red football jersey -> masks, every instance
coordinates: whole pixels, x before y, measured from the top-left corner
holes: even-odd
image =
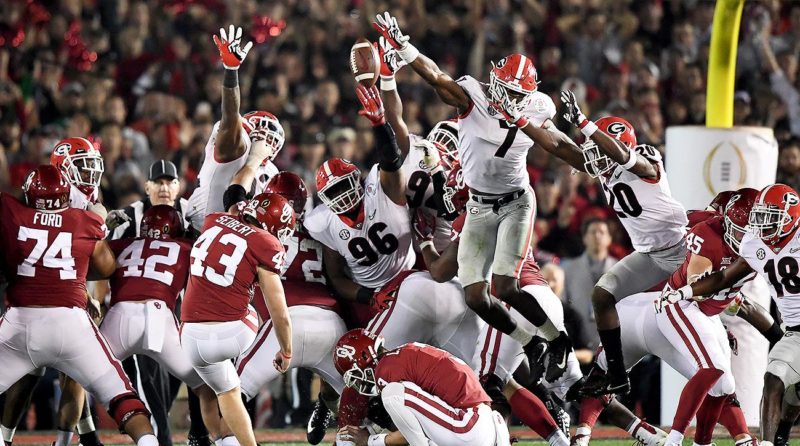
[[[724,242],[724,234],[723,219],[718,213],[716,216],[696,225],[687,235],[686,241],[688,250],[686,260],[672,275],[668,280],[668,284],[673,290],[687,285],[687,269],[692,256],[697,255],[707,258],[712,262],[712,272],[717,272],[729,266],[740,257]],[[704,314],[711,315],[718,314],[726,308],[741,287],[741,282],[728,290],[724,290],[699,303],[699,307]]]
[[[170,309],[174,310],[176,301],[180,292],[186,285],[188,275],[191,244],[186,240],[174,239],[164,240],[140,237],[115,240],[108,242],[117,260],[117,268],[110,281],[111,291],[111,305],[125,301],[142,301],[152,299],[164,301]]]
[[[687,228],[691,229],[698,224],[715,217],[719,217],[720,215],[717,211],[701,210],[691,210],[687,212],[688,221]]]
[[[491,399],[482,388],[475,373],[467,364],[444,351],[428,345],[416,343],[409,343],[387,353],[379,361],[375,369],[375,377],[379,388],[383,388],[387,383],[405,381],[414,383],[427,392],[438,397],[454,408],[468,409],[476,406],[481,403],[489,403]]]
[[[533,250],[529,249],[526,257],[521,267],[519,282],[521,287],[529,285],[539,285],[548,286],[547,281],[542,277],[540,268],[533,255]],[[452,224],[451,237],[452,242],[459,243],[466,217],[466,213],[462,213]]]
[[[11,306],[32,306],[37,305],[87,308],[86,277],[90,259],[96,243],[104,238],[106,229],[103,219],[93,213],[84,210],[71,208],[58,212],[43,212],[26,206],[8,194],[0,194],[0,231],[4,256],[4,268],[9,284],[7,294]]]
[[[322,269],[322,244],[311,238],[302,228],[297,230],[284,246],[286,256],[281,275],[283,283],[287,306],[308,305],[338,310],[337,302],[329,290]],[[264,298],[259,287],[255,287],[253,304],[264,321],[270,318],[264,302]]]
[[[237,217],[224,213],[212,213],[205,218],[203,231],[191,250],[190,275],[181,312],[183,322],[231,321],[244,319],[248,313],[248,305],[253,295],[254,287],[258,280],[256,269],[260,266],[279,275],[283,265],[285,254],[283,247],[276,237],[264,230],[242,223]]]

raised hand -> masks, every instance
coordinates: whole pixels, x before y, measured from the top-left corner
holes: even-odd
[[[381,35],[377,44],[375,44],[377,49],[378,49],[381,61],[381,76],[393,76],[399,69],[407,64],[406,61],[399,56],[396,49]]]
[[[378,126],[385,123],[384,113],[384,109],[381,97],[378,88],[375,86],[368,88],[358,83],[356,90],[357,96],[362,105],[363,109],[358,111],[358,114],[370,120],[373,126]]]
[[[410,39],[409,36],[403,34],[398,25],[397,19],[388,12],[376,15],[376,21],[371,24],[386,40],[394,49],[403,49],[408,43]]]
[[[214,42],[219,50],[223,65],[227,69],[234,70],[238,70],[241,64],[244,60],[252,47],[253,43],[249,42],[243,47],[241,46],[242,28],[230,25],[227,34],[224,28],[220,28],[220,32],[219,36],[215,35],[213,37]]]
[[[565,120],[578,127],[583,127],[588,122],[585,116],[580,109],[575,94],[570,90],[561,91],[561,100],[566,108],[565,113],[562,115]]]

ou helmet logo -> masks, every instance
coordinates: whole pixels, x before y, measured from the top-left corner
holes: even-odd
[[[53,150],[53,153],[59,156],[67,156],[72,145],[68,144],[62,144],[58,146]]]
[[[356,351],[354,347],[349,345],[344,345],[336,348],[336,356],[339,358],[347,359],[355,362],[355,355]]]
[[[283,223],[289,223],[292,217],[293,210],[291,206],[287,203],[286,203],[282,209],[282,213],[280,217],[280,221]]]
[[[620,122],[613,122],[607,126],[607,132],[613,135],[618,136],[624,133],[628,130],[626,125]]]

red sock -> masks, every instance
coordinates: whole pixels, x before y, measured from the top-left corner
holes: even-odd
[[[349,387],[345,387],[340,397],[338,417],[338,427],[343,427],[349,425],[360,426],[367,413],[369,397],[359,394],[355,389]]]
[[[746,434],[750,435],[746,420],[740,407],[732,402],[735,397],[735,393],[725,400],[719,419],[719,423],[723,425],[728,430],[730,434],[734,438],[739,435]]]
[[[580,405],[579,424],[585,424],[593,429],[600,415],[605,408],[602,400],[592,397],[587,397],[582,400]]]
[[[697,421],[697,428],[694,437],[695,444],[706,445],[710,444],[713,436],[713,432],[725,403],[728,399],[728,395],[715,397],[707,394],[696,415]]]
[[[722,370],[707,368],[701,368],[687,383],[681,393],[676,414],[673,421],[672,429],[679,432],[684,433],[691,421],[694,417],[708,392],[723,374]]]
[[[524,388],[519,388],[512,396],[509,400],[511,407],[512,413],[526,425],[543,438],[547,439],[554,431],[558,430],[558,426],[540,399],[528,390]]]

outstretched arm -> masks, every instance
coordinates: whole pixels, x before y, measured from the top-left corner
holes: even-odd
[[[396,82],[394,77],[396,70],[406,63],[399,57],[395,49],[381,36],[377,48],[379,52],[381,61],[380,87],[385,107],[385,118],[395,131],[397,143],[401,151],[402,157],[405,158],[408,154],[410,145],[408,128],[402,116],[403,110],[402,102],[397,90]]]
[[[461,87],[447,74],[441,71],[435,62],[420,53],[414,46],[409,43],[409,37],[402,33],[395,17],[391,16],[387,11],[375,17],[377,22],[373,22],[373,26],[386,40],[390,45],[396,49],[399,56],[407,63],[429,84],[433,87],[444,102],[457,108],[460,113],[466,111],[471,104],[471,100]]]
[[[213,39],[220,52],[220,56],[225,69],[222,92],[222,116],[220,122],[214,151],[216,157],[222,162],[229,162],[242,156],[245,151],[245,144],[241,137],[240,96],[238,77],[238,69],[252,46],[252,42],[248,42],[245,46],[241,48],[241,41],[242,29],[230,25],[228,32],[221,28],[219,36],[214,35]]]
[[[363,107],[359,114],[369,119],[372,124],[375,138],[376,148],[379,158],[380,182],[382,190],[394,203],[401,206],[406,204],[405,185],[403,175],[400,169],[402,165],[402,156],[392,127],[385,121],[383,105],[377,87],[373,86],[369,89],[360,84],[357,87],[357,96]]]
[[[252,142],[250,151],[244,165],[235,173],[228,188],[226,190],[223,196],[223,208],[227,211],[233,213],[235,207],[238,203],[247,199],[248,192],[250,191],[259,167],[263,161],[271,156],[272,152],[272,148],[266,142],[266,130],[262,129],[256,129],[251,132],[250,137]]]
[[[578,106],[577,100],[573,92],[567,90],[561,92],[561,99],[566,107],[566,111],[563,116],[569,122],[579,128],[582,133],[593,141],[599,148],[604,153],[616,163],[640,177],[648,179],[656,179],[660,176],[657,165],[635,151],[626,147],[622,142],[608,136],[605,132],[599,131],[597,126],[594,122],[587,119]]]
[[[769,341],[771,346],[778,342],[784,334],[778,322],[773,319],[767,310],[757,303],[745,298],[742,302],[737,315],[755,328]]]

